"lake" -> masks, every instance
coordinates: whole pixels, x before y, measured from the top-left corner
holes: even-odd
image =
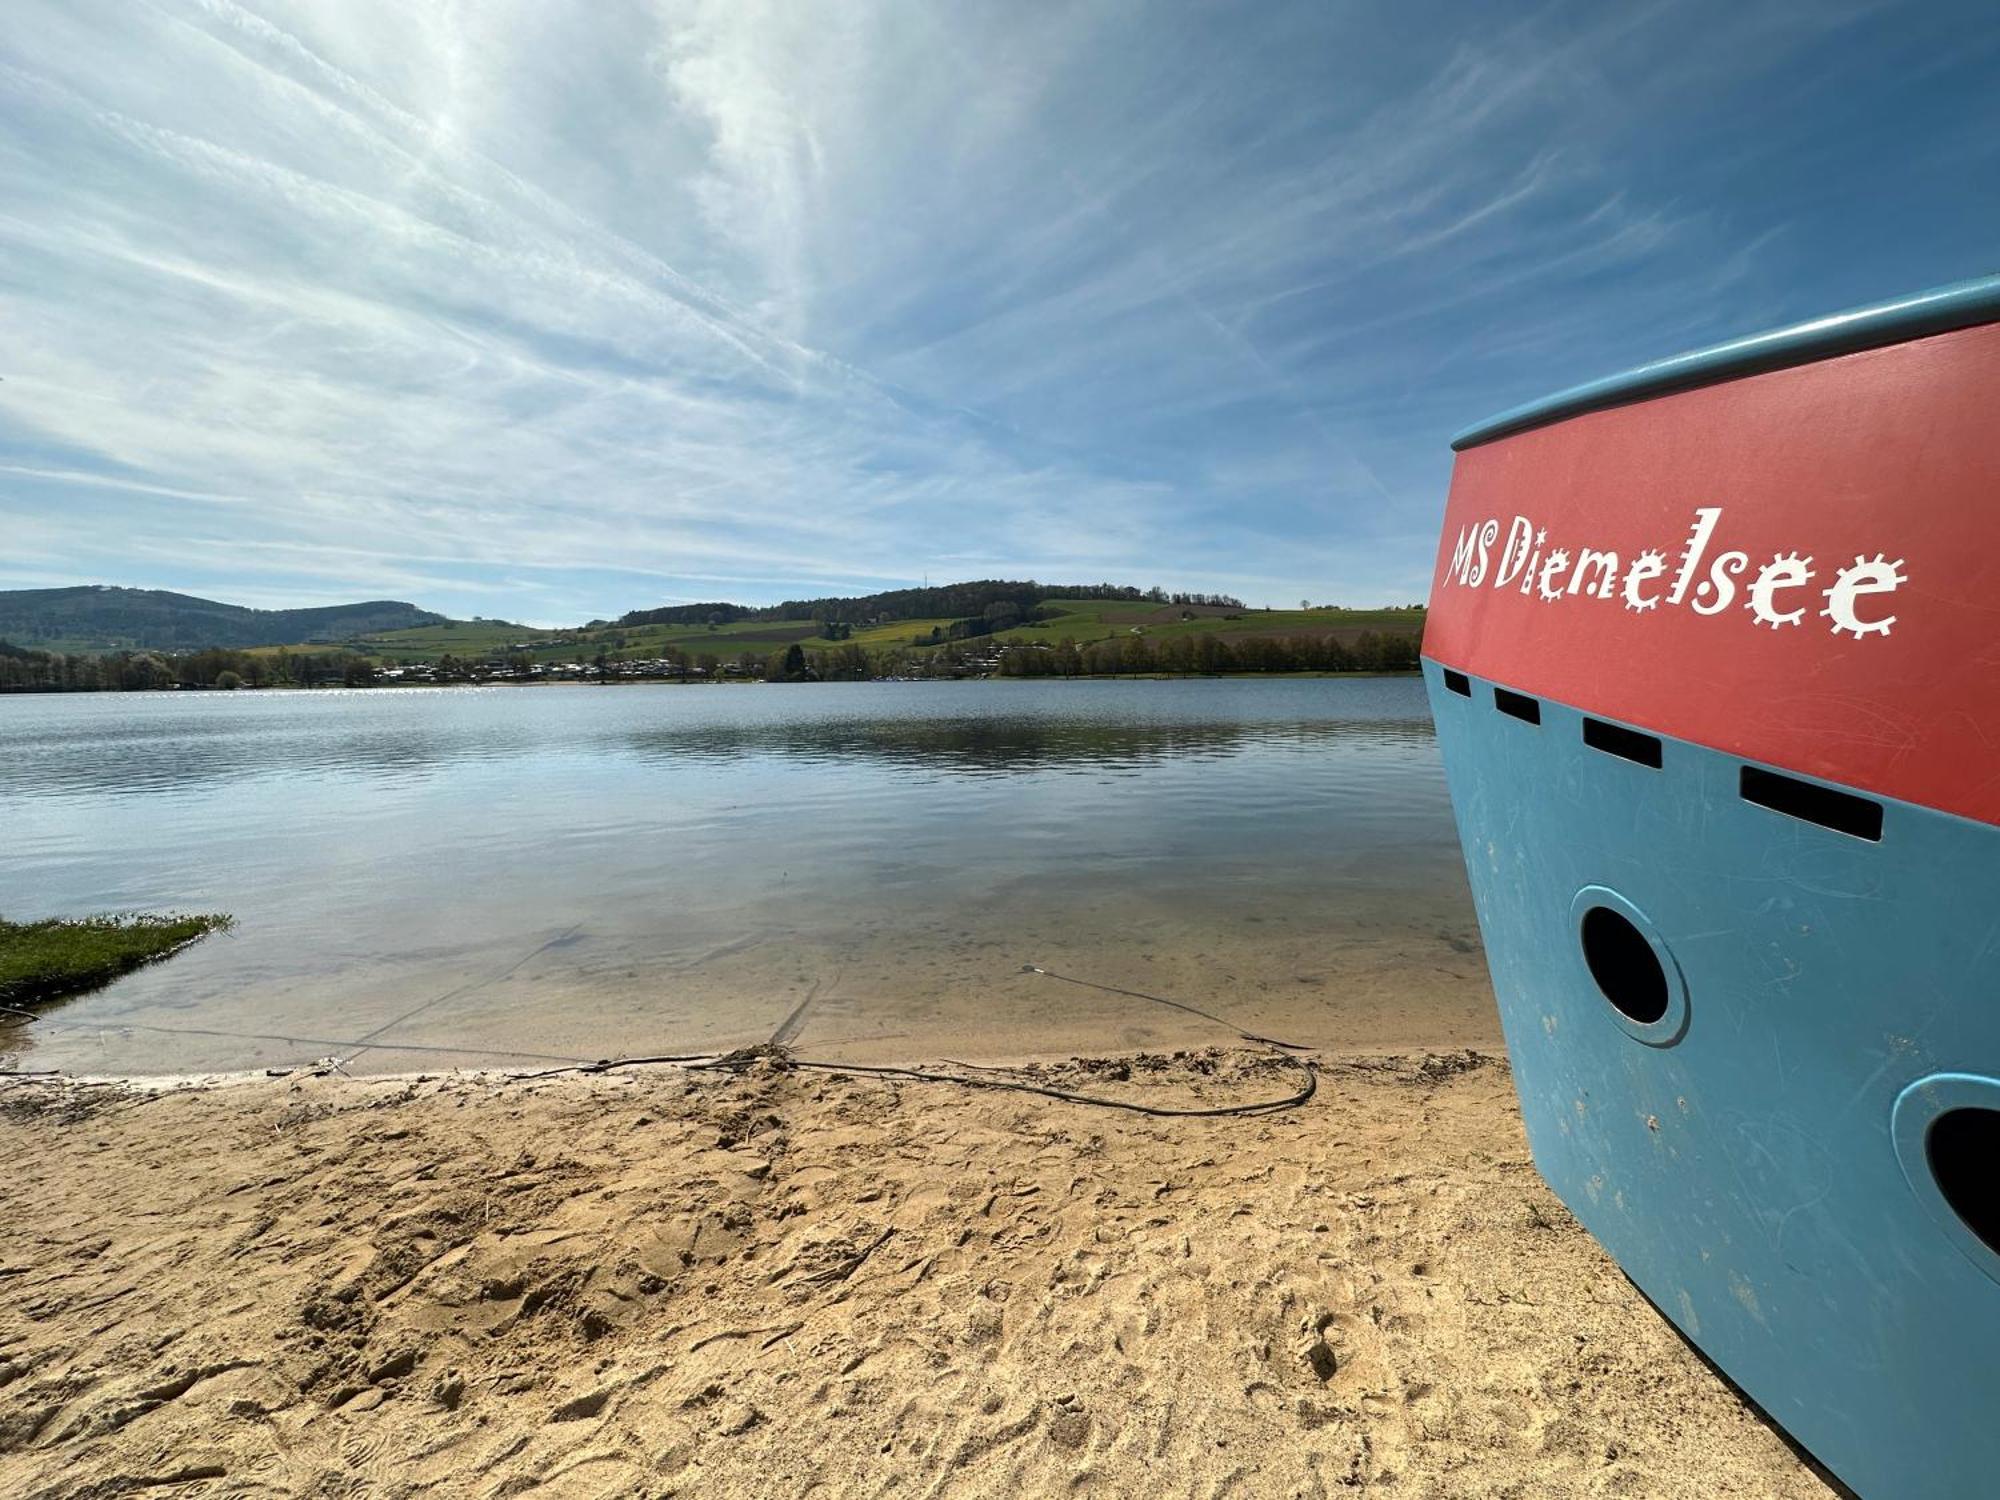
[[[129,1075],[289,1067],[333,1054],[357,1074],[715,1050],[782,1037],[806,1055],[853,1059],[1002,1058],[1227,1042],[1233,1026],[1325,1048],[1498,1045],[1478,939],[1421,682],[1414,678],[563,687],[0,697],[0,912],[13,919],[137,909],[227,910],[238,927],[0,1036],[19,1066]],[[1179,1000],[1219,1021],[1114,990]]]

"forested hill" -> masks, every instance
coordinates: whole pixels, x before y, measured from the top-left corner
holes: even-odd
[[[1012,605],[1023,615],[1050,599],[1139,602],[1169,605],[1244,608],[1240,600],[1221,594],[1174,593],[1105,583],[1056,585],[1027,580],[981,580],[929,587],[901,589],[860,596],[839,596],[787,601],[778,605],[754,608],[727,603],[692,604],[629,612],[614,623],[623,626],[702,624],[731,624],[741,620],[803,620],[846,622],[856,624],[940,617],[971,617],[985,614],[995,606]]]
[[[31,646],[52,645],[68,651],[150,650],[188,650],[210,647],[240,648],[341,640],[356,636],[444,623],[444,617],[404,602],[377,601],[313,608],[260,610],[165,591],[103,586],[85,586],[53,589],[0,591],[0,639]]]

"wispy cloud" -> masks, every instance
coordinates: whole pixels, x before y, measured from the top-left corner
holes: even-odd
[[[1422,594],[1452,428],[1529,395],[1711,336],[1985,268],[2000,195],[1965,190],[1995,168],[1994,27],[1975,9],[1741,3],[1544,9],[1525,21],[1470,4],[1373,14],[1298,2],[1239,7],[663,0],[584,7],[251,0],[13,0],[0,20],[0,587],[94,580],[186,587],[262,604],[402,592],[441,609],[566,620],[719,591],[750,599],[982,571],[1229,587],[1257,599],[1408,599]]]

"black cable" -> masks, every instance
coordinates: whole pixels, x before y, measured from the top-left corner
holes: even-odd
[[[1031,963],[1021,968],[1062,982],[1163,1005],[1216,1023],[1245,1040],[1277,1050],[1287,1063],[1305,1073],[1303,1085],[1287,1097],[1238,1105],[1192,1108],[1158,1106],[1079,1093],[1015,1078],[975,1077],[910,1067],[858,1064],[798,1058],[776,1041],[726,1054],[668,1054],[601,1060],[510,1076],[509,1081],[531,1081],[568,1074],[602,1074],[625,1068],[662,1065],[680,1066],[690,1071],[742,1071],[766,1058],[783,1068],[809,1069],[1032,1094],[1061,1101],[1164,1118],[1211,1118],[1256,1116],[1303,1106],[1317,1094],[1318,1070],[1314,1061],[1288,1055],[1313,1049],[1248,1031],[1225,1018],[1181,1001],[1058,974]],[[953,1066],[997,1073],[1001,1070],[954,1062]]]
[[[869,1066],[796,1059],[790,1061],[795,1067],[956,1084],[965,1087],[1029,1093],[1073,1103],[1121,1110],[1154,1117],[1183,1118],[1254,1116],[1302,1106],[1316,1095],[1318,1067],[1309,1059],[1286,1058],[1287,1062],[1303,1071],[1306,1080],[1296,1092],[1283,1098],[1240,1105],[1199,1108],[1165,1107],[1082,1094],[1016,1080],[968,1077],[909,1068]]]
[[[509,1076],[508,1082],[524,1082],[571,1074],[601,1074],[625,1067],[673,1064],[692,1066],[717,1061],[717,1054],[712,1053],[643,1056],[615,1059],[602,1059]]]
[[[1162,1118],[1210,1118],[1255,1116],[1300,1107],[1316,1096],[1318,1068],[1312,1060],[1285,1055],[1283,1061],[1305,1073],[1303,1085],[1289,1096],[1237,1105],[1191,1108],[1157,1106],[1075,1092],[1014,1078],[976,1077],[917,1068],[796,1058],[782,1045],[766,1044],[729,1053],[665,1054],[585,1061],[497,1049],[375,1041],[381,1034],[422,1011],[477,986],[509,977],[536,955],[562,940],[566,933],[537,946],[494,980],[469,982],[428,1001],[354,1042],[137,1023],[67,1023],[16,1012],[44,1025],[78,1031],[116,1029],[282,1042],[292,1045],[353,1049],[346,1061],[366,1050],[403,1051],[557,1061],[563,1065],[530,1073],[507,1074],[506,1082],[524,1082],[571,1074],[602,1074],[625,1068],[674,1064],[692,1071],[742,1071],[767,1058],[781,1067],[845,1073],[1031,1094],[1062,1101]],[[1217,1023],[1242,1038],[1289,1054],[1310,1049],[1247,1031],[1223,1017],[1176,1000],[1066,976],[1029,964],[1022,969],[1075,985],[1164,1005]],[[954,1062],[955,1066],[986,1072],[1003,1071]]]
[[[1159,1117],[1180,1118],[1252,1116],[1298,1107],[1309,1101],[1317,1093],[1318,1067],[1311,1060],[1287,1057],[1282,1060],[1305,1073],[1305,1082],[1296,1092],[1283,1098],[1237,1105],[1196,1108],[1164,1107],[1085,1094],[1009,1078],[980,1078],[916,1068],[797,1058],[781,1046],[766,1044],[717,1057],[713,1054],[671,1055],[614,1059],[511,1076],[508,1081],[529,1081],[568,1074],[603,1074],[629,1067],[676,1064],[689,1071],[744,1071],[760,1060],[771,1060],[781,1069],[801,1069],[954,1084],[964,1087],[1030,1093],[1063,1101]]]
[[[1056,973],[1034,964],[1023,964],[1022,972],[1039,974],[1068,984],[1132,998],[1137,998],[1185,1012],[1213,1022],[1234,1032],[1243,1039],[1290,1052],[1315,1051],[1309,1045],[1288,1042],[1244,1030],[1225,1018],[1180,1001],[1143,992],[1111,986]]]

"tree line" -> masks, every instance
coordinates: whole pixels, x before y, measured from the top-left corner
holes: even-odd
[[[901,647],[872,652],[850,640],[812,651],[795,641],[768,656],[743,651],[726,664],[713,654],[664,649],[658,665],[617,661],[601,650],[590,663],[596,678],[661,676],[715,680],[724,676],[779,682],[857,681],[886,676],[958,677],[994,674],[1012,677],[1320,672],[1385,672],[1417,670],[1420,641],[1416,635],[1363,631],[1348,642],[1329,634],[1272,637],[1203,633],[1162,637],[1131,635],[1083,644],[1069,640],[1001,645],[977,639],[952,640],[924,652]],[[373,686],[379,681],[379,668],[368,659],[344,652],[255,654],[221,647],[180,655],[151,652],[71,654],[24,648],[0,640],[0,692],[134,691],[210,688]],[[525,655],[479,662],[446,654],[421,679],[434,682],[529,681],[536,669]]]
[[[1234,673],[1337,672],[1389,672],[1418,670],[1420,639],[1412,635],[1363,631],[1347,643],[1330,634],[1285,637],[1231,636],[1219,633],[1172,636],[1160,639],[1139,635],[1082,644],[1071,641],[1005,647],[997,663],[1002,676],[1073,676],[1160,673],[1175,675],[1213,675]]]
[[[361,686],[373,684],[378,671],[369,660],[341,651],[257,654],[224,647],[181,654],[147,651],[94,654],[52,652],[20,647],[0,640],[0,692],[133,691],[203,688]]]
[[[782,620],[858,623],[944,617],[981,618],[994,606],[1009,605],[1023,618],[1048,599],[1071,598],[1243,609],[1241,600],[1222,594],[1175,592],[1106,583],[1062,585],[1045,584],[1032,580],[978,580],[937,586],[884,591],[862,596],[835,596],[785,601],[775,606],[752,608],[726,603],[682,605],[630,612],[614,622],[622,626],[654,624],[726,624],[741,620],[771,621]]]

